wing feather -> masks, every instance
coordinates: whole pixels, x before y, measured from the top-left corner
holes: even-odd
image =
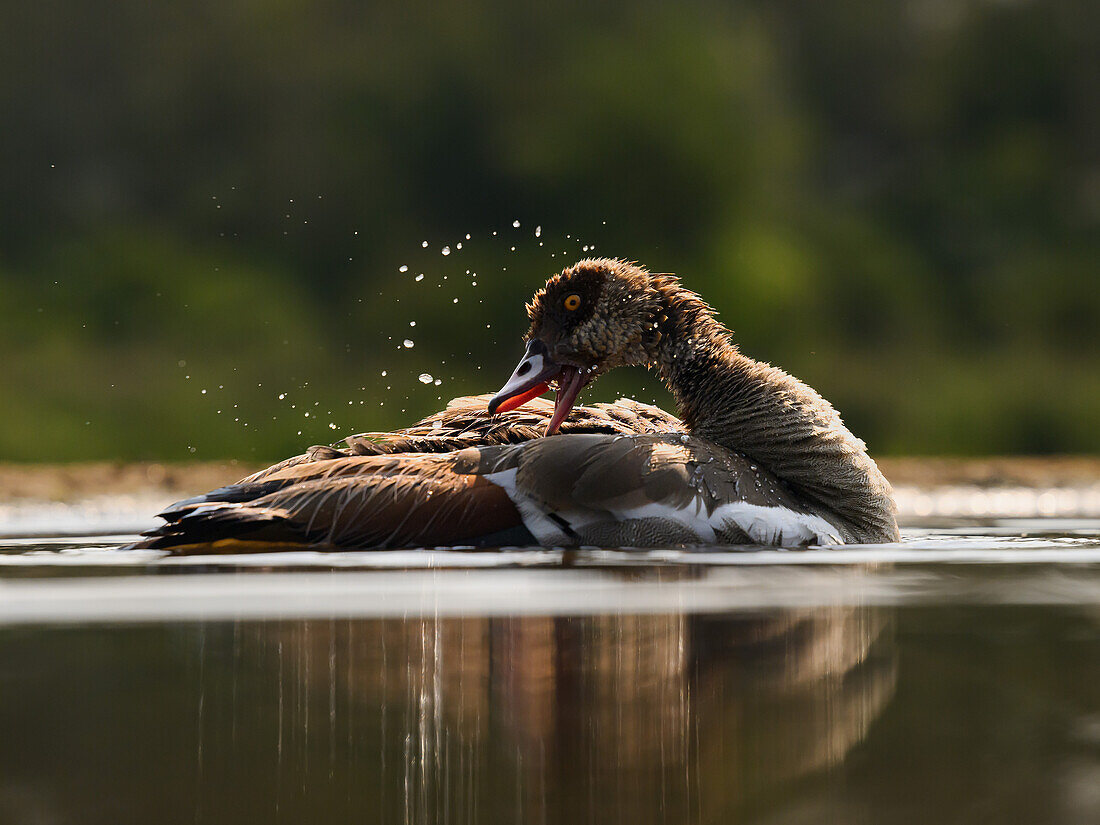
[[[170,521],[153,533],[142,546],[173,549],[179,552],[210,552],[210,543],[229,538],[256,543],[273,542],[317,546],[374,548],[448,545],[483,542],[486,537],[511,534],[523,539],[522,518],[504,490],[476,474],[457,471],[477,459],[460,454],[444,455],[409,454],[393,456],[357,456],[286,466],[256,482],[246,482],[174,505],[162,514]],[[232,552],[234,547],[224,544],[219,551]]]
[[[839,543],[841,531],[819,513],[798,502],[775,477],[746,458],[706,441],[687,436],[649,435],[611,437],[600,435],[564,435],[506,449],[486,477],[503,486],[526,517],[527,528],[544,543],[652,546],[667,543],[735,543],[780,544]]]

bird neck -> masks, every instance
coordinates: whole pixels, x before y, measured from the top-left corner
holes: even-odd
[[[653,365],[676,400],[680,417],[692,433],[757,461],[786,483],[799,497],[841,527],[847,541],[885,541],[898,539],[891,488],[866,451],[866,446],[845,427],[837,411],[813,389],[781,370],[743,355],[731,341],[730,334],[701,299],[671,280],[658,285],[664,297],[653,350]]]

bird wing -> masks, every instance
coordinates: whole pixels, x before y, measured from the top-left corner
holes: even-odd
[[[685,435],[612,436],[586,434],[565,435],[481,453],[480,473],[504,489],[523,516],[524,524],[542,545],[655,546],[669,544],[744,544],[779,545],[832,544],[842,542],[841,531],[823,516],[800,503],[773,474],[740,455],[712,443]]]
[[[306,453],[286,460],[246,478],[245,482],[256,481],[292,466],[358,455],[385,455],[401,453],[445,453],[468,447],[524,443],[543,436],[554,409],[553,402],[543,398],[533,399],[521,408],[491,417],[486,410],[491,396],[487,394],[454,398],[444,410],[428,416],[408,427],[389,432],[368,432],[349,436],[341,443],[311,447]],[[683,423],[673,415],[657,407],[628,399],[620,399],[615,402],[575,407],[561,427],[561,433],[600,433],[615,435],[686,432]]]
[[[167,523],[151,533],[141,546],[174,550],[178,553],[236,552],[271,549],[275,545],[375,548],[452,545],[534,544],[518,511],[503,489],[474,473],[460,471],[478,462],[477,449],[445,455],[403,454],[388,456],[355,456],[285,465],[254,481],[247,480],[174,505],[160,515]]]
[[[143,546],[186,552],[238,552],[281,545],[375,549],[448,545],[655,546],[674,544],[739,544],[792,545],[840,543],[840,532],[825,518],[801,505],[774,476],[737,454],[705,440],[674,434],[618,435],[591,433],[560,435],[513,444],[471,447],[449,453],[409,453],[339,456],[284,464],[244,481],[175,504],[160,515],[167,523],[150,534]]]

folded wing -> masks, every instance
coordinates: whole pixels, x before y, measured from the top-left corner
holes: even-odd
[[[746,458],[707,441],[657,428],[680,423],[653,407],[613,405],[585,408],[578,424],[591,431],[536,438],[553,408],[548,402],[510,414],[501,422],[483,415],[483,398],[454,401],[443,415],[391,434],[349,437],[346,448],[320,447],[228,486],[173,505],[160,515],[167,523],[149,534],[141,546],[184,552],[238,552],[298,546],[377,549],[434,546],[560,545],[655,546],[674,544],[742,544],[791,545],[839,543],[844,532],[796,498],[775,477]],[[460,446],[466,438],[487,446]]]

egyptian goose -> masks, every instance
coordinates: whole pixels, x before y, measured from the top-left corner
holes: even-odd
[[[531,322],[525,355],[499,394],[455,399],[444,410],[400,431],[350,436],[342,447],[317,447],[231,485],[176,504],[159,515],[167,521],[139,546],[186,552],[232,552],[309,547],[394,548],[433,546],[632,546],[738,544],[792,546],[895,541],[899,538],[891,489],[860,440],[850,433],[833,407],[815,391],[783,371],[742,355],[711,308],[676,279],[618,259],[585,259],[550,278],[527,307]],[[680,419],[655,407],[623,399],[611,404],[573,407],[581,390],[604,372],[630,364],[656,370],[675,396]],[[553,384],[558,388],[555,404],[539,398]]]

